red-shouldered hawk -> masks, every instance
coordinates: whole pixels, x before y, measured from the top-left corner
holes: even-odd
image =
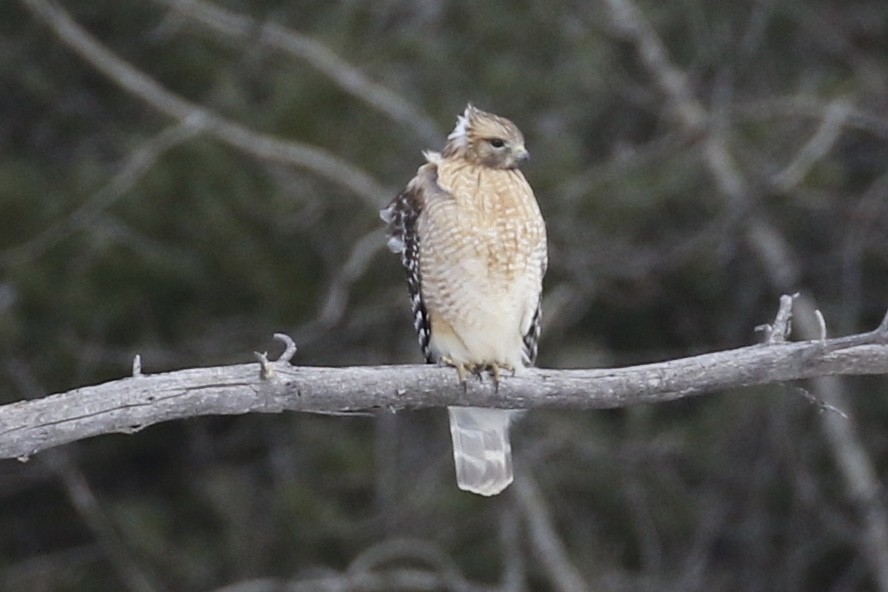
[[[467,373],[489,371],[498,384],[501,369],[513,371],[534,363],[539,335],[542,280],[547,264],[546,228],[532,189],[518,168],[528,157],[522,133],[511,121],[468,105],[441,153],[425,152],[426,161],[406,187],[380,215],[388,225],[390,250],[401,254],[412,300],[415,326],[426,361],[454,365],[463,383]],[[485,496],[500,493],[513,479],[508,430],[512,411],[450,406],[449,413],[458,487]]]

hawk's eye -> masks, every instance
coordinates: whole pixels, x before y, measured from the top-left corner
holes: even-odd
[[[490,145],[495,148],[498,149],[504,147],[505,143],[502,139],[496,138],[494,138],[489,140]]]

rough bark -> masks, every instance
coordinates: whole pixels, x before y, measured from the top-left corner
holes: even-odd
[[[471,379],[462,387],[451,369],[421,365],[366,367],[302,367],[289,364],[295,349],[291,342],[281,359],[271,363],[261,354],[259,363],[191,369],[143,376],[135,363],[132,377],[0,407],[0,458],[26,458],[41,450],[97,435],[118,432],[131,433],[152,424],[186,417],[291,411],[330,413],[392,411],[401,409],[463,405],[518,409],[549,408],[593,409],[622,407],[635,404],[663,402],[727,389],[824,376],[888,374],[888,316],[875,331],[846,337],[798,342],[784,342],[790,317],[785,313],[792,300],[786,296],[765,344],[627,368],[566,370],[528,369],[503,381],[497,390],[489,379]]]

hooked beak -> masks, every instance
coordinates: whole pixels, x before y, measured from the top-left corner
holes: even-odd
[[[529,159],[529,152],[522,146],[515,148],[513,156],[517,165],[525,164]]]

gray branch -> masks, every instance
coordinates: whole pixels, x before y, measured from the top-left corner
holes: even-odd
[[[270,361],[262,354],[258,363],[182,370],[152,375],[138,374],[127,378],[26,401],[0,406],[0,458],[26,458],[42,450],[97,435],[119,432],[132,433],[155,423],[196,416],[294,411],[324,413],[372,412],[450,406],[477,406],[519,409],[549,408],[598,409],[668,401],[721,390],[832,375],[888,374],[888,317],[872,332],[832,339],[763,344],[658,363],[622,368],[570,370],[528,369],[504,380],[496,390],[491,380],[470,378],[464,387],[459,384],[453,369],[423,365],[333,368],[292,366],[287,360]]]

